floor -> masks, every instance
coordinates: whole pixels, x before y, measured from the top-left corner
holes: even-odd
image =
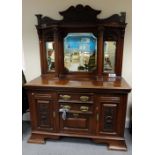
[[[46,141],[46,144],[33,144],[27,143],[27,141],[30,135],[30,131],[31,131],[29,122],[23,122],[23,130],[22,149],[22,155],[74,155],[72,154],[77,155],[132,155],[132,141],[131,136],[126,128],[125,135],[126,139],[126,143],[128,147],[128,151],[116,151],[108,150],[106,146],[107,145],[100,144],[96,144],[91,141],[92,140],[87,139],[69,138],[62,138],[59,140],[50,140]]]

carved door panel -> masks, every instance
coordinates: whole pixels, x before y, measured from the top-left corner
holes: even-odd
[[[99,125],[98,133],[101,134],[108,134],[108,135],[110,134],[115,135],[119,134],[120,123],[119,114],[121,111],[121,107],[120,109],[121,103],[121,98],[119,97],[113,97],[108,96],[104,97],[100,97],[99,106],[99,123],[98,127]]]
[[[50,100],[36,100],[36,104],[37,116],[37,123],[39,128],[51,128],[53,127],[53,123],[51,115],[52,115],[52,104]]]
[[[54,101],[52,99],[50,94],[44,94],[36,93],[34,94],[33,92],[32,99],[33,101],[31,107],[32,105],[33,113],[32,119],[33,127],[34,129],[41,130],[47,130],[45,131],[51,130],[49,131],[54,130]]]

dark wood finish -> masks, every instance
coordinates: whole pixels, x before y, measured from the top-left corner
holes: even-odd
[[[44,143],[46,138],[58,138],[62,136],[81,137],[90,138],[96,142],[105,143],[109,145],[109,149],[125,150],[126,148],[124,136],[125,115],[126,113],[127,95],[131,89],[128,85],[123,78],[117,77],[112,82],[110,78],[103,78],[104,82],[93,80],[73,80],[65,79],[53,78],[49,75],[43,75],[24,85],[27,90],[29,98],[32,127],[32,135],[30,138],[29,142],[38,143]],[[58,110],[66,106],[71,107],[67,113],[66,121],[62,119],[62,115]],[[81,101],[80,96],[87,96],[89,97],[87,101]],[[71,97],[67,100],[62,98],[63,95],[67,95]],[[82,111],[81,106],[89,108],[85,111]]]
[[[26,84],[26,80],[23,70],[22,73],[22,114],[24,114],[29,108],[28,99],[26,91],[24,87],[25,82]]]
[[[97,58],[97,70],[98,68],[97,72],[98,74],[97,75],[97,79],[98,81],[102,81],[103,80],[102,77],[103,79],[102,73],[103,75],[103,68],[104,60],[103,62],[104,58],[103,60],[104,54],[104,48],[103,43],[104,45],[103,38],[103,29],[101,26],[98,30],[98,39],[97,43],[98,47]]]
[[[40,14],[36,15],[38,22],[36,26],[38,32],[40,43],[40,51],[42,74],[50,74],[60,78],[67,77],[71,79],[74,77],[82,77],[95,78],[99,81],[103,81],[103,76],[108,74],[103,72],[104,57],[103,51],[104,49],[104,41],[110,40],[112,41],[116,41],[117,43],[115,62],[115,72],[117,76],[121,76],[122,68],[123,49],[124,35],[126,24],[125,22],[126,14],[125,12],[121,12],[120,15],[116,14],[104,19],[98,19],[97,16],[102,11],[98,10],[95,10],[88,6],[77,5],[76,7],[72,6],[65,11],[58,12],[63,16],[63,20],[56,20],[46,16],[44,17]],[[97,70],[92,73],[66,72],[64,66],[64,60],[63,41],[64,37],[71,32],[90,32],[94,34],[97,38]],[[47,68],[47,64],[45,46],[45,42],[52,39],[55,43],[55,52],[56,50],[55,59],[55,72],[49,72]]]
[[[95,22],[97,19],[97,15],[100,14],[101,11],[99,10],[95,10],[93,9],[89,6],[88,5],[84,6],[79,4],[80,5],[75,6],[77,7],[72,6],[67,9],[67,10],[60,12],[59,11],[60,15],[64,16],[63,17],[63,21],[74,22],[78,22],[76,21],[83,22],[89,22],[87,21],[93,22],[91,21]]]
[[[65,11],[59,13],[63,16],[63,20],[57,20],[41,15],[37,15],[38,25],[36,26],[38,33],[40,44],[41,67],[42,75],[39,77],[24,85],[27,91],[29,102],[32,131],[31,136],[28,142],[33,143],[45,143],[45,139],[49,138],[54,139],[58,139],[62,136],[90,138],[97,143],[103,143],[107,144],[109,149],[122,150],[126,150],[127,148],[125,142],[124,133],[127,99],[128,93],[132,90],[121,76],[122,66],[123,48],[124,34],[126,25],[125,20],[125,13],[121,13],[120,15],[115,14],[105,19],[98,19],[97,16],[101,11],[99,10],[95,10],[88,6],[77,5],[76,7],[72,6]],[[68,72],[64,67],[64,62],[63,39],[69,32],[91,32],[97,37],[97,70],[93,72]],[[104,56],[104,41],[116,41],[117,47],[116,46],[115,68],[116,78],[110,78],[103,72]],[[46,41],[54,41],[55,57],[55,71],[51,72],[47,70],[46,50],[45,45]]]

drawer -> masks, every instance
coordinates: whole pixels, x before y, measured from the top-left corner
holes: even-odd
[[[52,100],[56,99],[56,94],[52,93],[44,92],[33,92],[31,95],[36,99],[43,99],[48,100]]]
[[[108,95],[110,96],[106,95],[104,96],[100,96],[99,99],[101,102],[112,103],[120,103],[121,99],[121,98],[122,97],[118,96],[110,95],[112,96]]]
[[[78,94],[74,93],[60,93],[59,96],[59,102],[66,102],[64,101],[71,102],[77,102],[86,103],[84,102],[88,103],[92,103],[94,99],[94,97],[92,93],[88,94],[90,93],[83,93],[79,94],[78,92]]]
[[[64,102],[60,103],[60,108],[67,109],[68,109],[70,113],[71,112],[75,113],[73,112],[82,113],[92,113],[93,111],[93,104],[81,103],[76,104],[78,103],[69,103],[65,102],[63,103]]]

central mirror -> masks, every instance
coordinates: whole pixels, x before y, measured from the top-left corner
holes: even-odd
[[[68,33],[66,37],[64,39],[64,63],[65,69],[69,71],[70,72],[91,72],[95,70],[96,70],[97,62],[97,38],[92,34],[94,33]]]

